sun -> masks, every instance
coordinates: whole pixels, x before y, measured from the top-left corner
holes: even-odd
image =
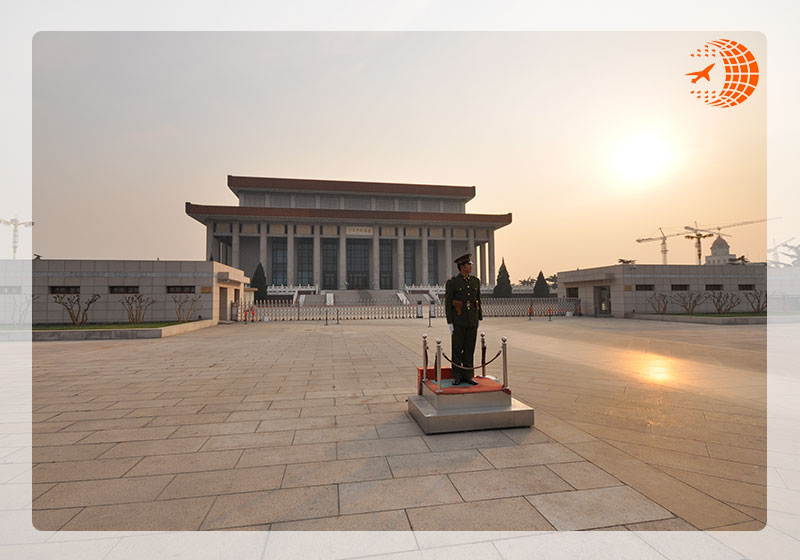
[[[667,143],[657,134],[646,132],[642,132],[625,137],[618,142],[613,154],[613,168],[619,175],[628,181],[638,182],[656,178],[666,169],[672,157],[671,151]]]

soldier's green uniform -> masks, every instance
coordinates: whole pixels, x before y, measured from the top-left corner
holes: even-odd
[[[458,364],[469,368],[473,367],[474,353],[479,322],[482,318],[482,311],[480,301],[480,281],[477,277],[470,275],[465,275],[461,273],[449,279],[446,284],[445,305],[447,323],[454,325],[451,339],[453,370],[453,379],[470,380],[473,376],[473,371],[456,367]],[[456,261],[459,265],[470,260],[471,255],[466,255]]]

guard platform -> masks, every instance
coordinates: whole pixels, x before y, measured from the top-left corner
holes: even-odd
[[[427,337],[423,335],[423,367],[417,367],[417,378],[418,394],[408,398],[408,411],[423,431],[427,434],[518,427],[531,427],[534,423],[534,410],[511,396],[511,390],[508,386],[506,341],[504,337],[501,351],[503,359],[503,381],[485,374],[487,363],[485,358],[486,352],[485,337],[482,333],[482,357],[479,375],[473,376],[478,385],[452,385],[452,367],[442,367],[441,341],[437,340],[436,360],[433,367],[427,367]]]

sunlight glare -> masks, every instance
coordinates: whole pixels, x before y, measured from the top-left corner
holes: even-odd
[[[652,178],[660,174],[671,160],[671,152],[668,145],[660,136],[650,133],[639,133],[634,135],[626,137],[619,142],[614,153],[613,161],[616,172],[629,181],[639,181]]]
[[[655,383],[662,383],[671,379],[674,373],[672,365],[669,359],[659,356],[646,354],[641,356],[639,362],[636,367],[644,378]]]

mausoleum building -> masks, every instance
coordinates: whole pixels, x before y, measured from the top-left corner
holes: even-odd
[[[268,283],[277,286],[310,286],[319,290],[370,289],[403,290],[406,286],[443,285],[454,272],[453,259],[466,252],[473,253],[474,273],[486,285],[493,285],[495,276],[495,230],[511,223],[512,214],[475,214],[466,212],[466,203],[475,197],[475,186],[460,186],[228,176],[228,186],[238,198],[239,206],[214,206],[186,203],[186,213],[206,226],[206,255],[212,260],[243,270],[246,275],[252,276],[259,262],[263,265]]]

